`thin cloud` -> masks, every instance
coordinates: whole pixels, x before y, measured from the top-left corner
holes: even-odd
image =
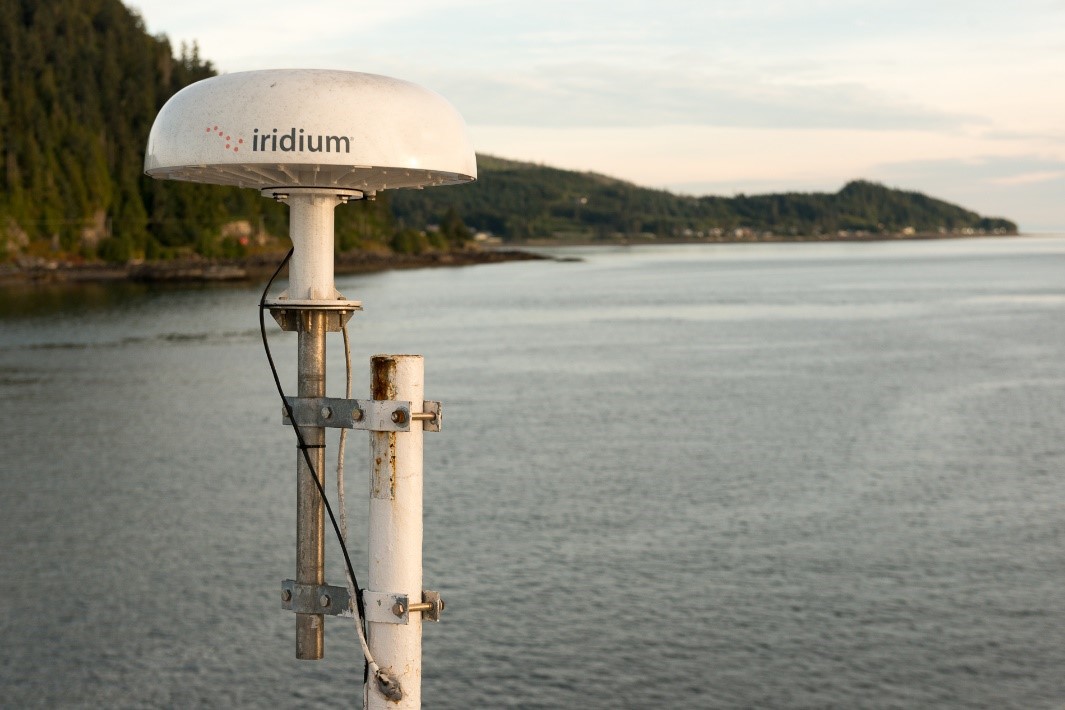
[[[1065,178],[1065,170],[1043,170],[1012,175],[989,179],[989,182],[994,185],[1010,186],[1021,185],[1028,185],[1057,180]]]
[[[883,163],[874,167],[876,174],[905,179],[915,176],[927,176],[939,178],[953,177],[963,172],[972,180],[989,185],[1020,185],[1057,179],[1065,177],[1065,160],[1057,160],[1028,155],[990,156],[985,155],[961,159],[948,159]]]
[[[727,127],[782,128],[839,128],[873,130],[945,130],[983,121],[978,116],[950,113],[907,103],[903,100],[882,95],[854,83],[792,83],[744,74],[725,75],[696,71],[681,73],[655,67],[628,68],[602,65],[559,63],[535,71],[469,74],[458,80],[448,75],[435,75],[431,84],[459,105],[471,124],[556,127],[701,125]]]

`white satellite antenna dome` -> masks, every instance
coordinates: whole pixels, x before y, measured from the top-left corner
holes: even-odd
[[[150,131],[145,159],[145,173],[156,178],[248,187],[290,204],[290,235],[294,249],[289,269],[289,288],[270,307],[351,310],[360,304],[343,299],[333,286],[333,210],[339,203],[374,195],[379,190],[465,183],[476,179],[476,157],[462,118],[450,103],[436,93],[409,82],[378,75],[337,70],[277,69],[226,74],[197,82],[179,91],[162,107]]]
[[[272,301],[263,300],[283,330],[298,332],[298,397],[286,398],[262,328],[263,340],[288,421],[297,433],[301,455],[297,468],[297,571],[286,600],[296,613],[296,658],[321,659],[324,646],[323,616],[341,608],[335,588],[324,584],[323,510],[329,505],[318,480],[324,472],[326,427],[363,428],[378,432],[407,431],[407,439],[374,435],[377,467],[389,455],[384,467],[405,477],[399,492],[372,508],[370,584],[403,611],[404,633],[371,633],[369,639],[386,670],[378,669],[363,638],[364,655],[375,670],[374,693],[368,707],[420,707],[421,620],[416,616],[407,624],[407,613],[444,608],[440,596],[421,587],[422,503],[421,432],[431,419],[438,423],[441,410],[423,399],[421,356],[381,356],[373,376],[406,402],[383,396],[369,401],[326,398],[326,332],[341,330],[362,304],[343,297],[334,286],[334,208],[389,188],[418,188],[468,182],[476,179],[476,158],[462,118],[444,98],[414,84],[386,77],[345,71],[286,69],[229,74],[194,83],[174,95],[161,109],[151,129],[145,157],[144,171],[151,177],[253,188],[288,205],[292,246],[287,290]],[[312,411],[311,420],[295,413]],[[424,424],[410,427],[417,415]]]
[[[385,76],[337,70],[284,69],[243,72],[218,76],[192,84],[175,94],[160,110],[149,135],[144,171],[151,177],[264,189],[284,187],[316,187],[339,188],[370,194],[380,189],[421,187],[469,182],[476,178],[476,158],[462,118],[446,99],[418,85]]]

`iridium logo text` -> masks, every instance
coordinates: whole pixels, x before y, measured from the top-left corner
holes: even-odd
[[[346,136],[341,136],[317,134],[306,134],[304,129],[292,127],[288,132],[281,133],[276,127],[268,133],[255,128],[253,132],[251,148],[253,152],[305,152],[350,153],[350,147],[351,139]]]

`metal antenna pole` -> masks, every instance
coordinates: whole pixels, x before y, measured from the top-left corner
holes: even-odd
[[[323,300],[336,298],[333,282],[333,210],[340,201],[336,194],[308,189],[292,189],[286,197],[290,210],[290,233],[293,244],[298,244],[290,263],[288,298]],[[321,585],[325,584],[324,561],[324,505],[302,451],[297,451],[297,562],[296,585]],[[298,332],[298,398],[320,398],[326,395],[326,347],[327,315],[321,310],[307,308],[298,311],[296,328]],[[297,659],[316,660],[324,657],[324,614],[297,612],[296,655]],[[325,428],[316,426],[301,426],[301,431],[316,472],[324,488],[325,454]]]
[[[321,585],[325,584],[324,561],[324,505],[302,451],[297,451],[297,518],[296,522],[297,552],[296,584]],[[326,325],[325,314],[319,311],[305,311],[299,314],[298,339],[298,397],[325,397],[326,345]],[[296,620],[296,659],[317,660],[324,657],[324,614],[297,613]],[[316,473],[324,487],[325,455],[325,428],[304,426],[300,428]]]

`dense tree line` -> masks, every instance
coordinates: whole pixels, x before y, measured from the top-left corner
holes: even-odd
[[[285,208],[259,196],[255,190],[153,180],[143,175],[143,154],[152,122],[165,101],[184,86],[216,74],[195,45],[174,50],[166,37],[149,35],[140,17],[117,0],[0,0],[0,260],[28,255],[117,260],[188,255],[235,256],[257,247],[276,249],[288,230]],[[941,201],[864,182],[851,183],[835,195],[802,194],[696,198],[643,188],[611,178],[480,156],[480,181],[468,186],[393,193],[336,209],[337,249],[413,252],[450,249],[466,243],[474,229],[512,240],[548,237],[612,238],[643,234],[664,237],[734,236],[734,230],[772,231],[784,235],[833,234],[840,230],[899,231],[910,226],[920,231],[964,228],[1011,231],[1016,227],[1003,220],[989,220]]]
[[[147,35],[140,20],[116,0],[0,0],[0,151],[5,169],[0,173],[0,225],[10,250],[46,241],[52,250],[119,257],[139,252],[150,255],[185,240],[217,212],[221,201],[208,200],[206,213],[198,209],[204,202],[204,191],[191,185],[163,193],[142,176],[143,146],[156,111],[171,94],[188,83],[214,74],[210,65],[188,48],[175,60],[168,41]]]
[[[200,58],[197,46],[181,47],[176,56],[167,38],[148,35],[140,17],[117,0],[0,0],[0,258],[23,254],[124,260],[133,257],[159,258],[194,253],[210,256],[236,255],[248,248],[248,235],[287,234],[286,209],[260,197],[257,191],[150,179],[143,174],[143,155],[152,122],[165,101],[184,86],[216,74],[210,62]],[[344,249],[363,247],[387,250],[395,231],[386,200],[338,210],[337,243]],[[231,230],[235,222],[247,226]]]
[[[416,225],[447,209],[456,208],[471,228],[494,234],[508,240],[565,236],[582,239],[612,239],[642,235],[663,238],[710,238],[731,239],[770,234],[780,237],[827,237],[854,234],[955,233],[966,230],[982,233],[1016,233],[1016,225],[1004,219],[985,218],[972,211],[914,192],[893,189],[867,181],[852,181],[836,193],[796,193],[725,197],[693,197],[644,188],[600,175],[562,170],[545,166],[479,156],[479,181],[459,190],[426,191],[415,196],[397,193],[392,201],[396,218]]]

